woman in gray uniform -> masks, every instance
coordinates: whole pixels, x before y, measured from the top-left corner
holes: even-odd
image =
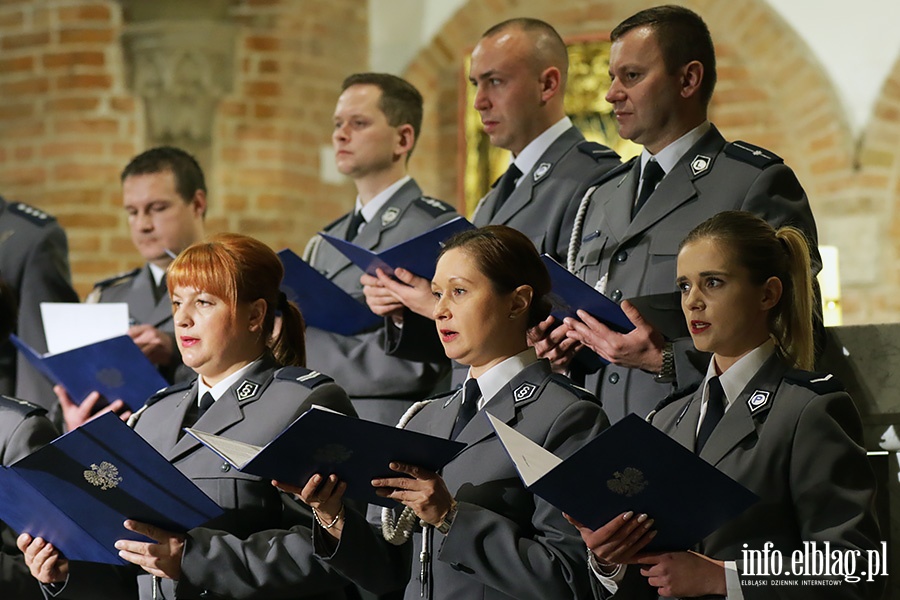
[[[305,354],[302,316],[279,290],[284,269],[274,251],[251,237],[225,233],[188,247],[167,270],[167,283],[172,299],[176,338],[184,363],[198,373],[196,380],[171,386],[151,397],[143,408],[130,419],[134,429],[226,511],[224,515],[209,525],[242,537],[267,528],[293,525],[294,511],[285,511],[281,493],[268,482],[233,469],[181,429],[188,426],[255,445],[265,445],[314,403],[347,414],[355,415],[346,393],[327,376],[304,368]],[[157,578],[157,561],[182,547],[185,536],[169,534],[136,522],[129,526],[158,540],[156,544],[124,543],[122,557],[144,568],[137,580],[141,598],[188,598],[211,597],[186,581]],[[20,539],[33,573],[44,583],[63,582],[72,567],[62,597],[95,597],[98,581],[79,581],[78,565],[50,559],[54,551],[40,540]],[[273,335],[277,311],[282,316],[278,332]]]
[[[732,599],[772,599],[879,598],[884,577],[870,577],[866,552],[879,550],[879,533],[873,510],[875,482],[863,448],[860,419],[852,400],[831,375],[808,372],[813,363],[813,297],[806,237],[794,227],[775,229],[751,213],[730,211],[716,215],[695,228],[682,243],[677,261],[677,285],[681,292],[682,307],[696,349],[714,354],[699,389],[656,410],[652,423],[760,497],[754,506],[703,540],[693,552],[636,555],[652,534],[646,515],[623,514],[596,531],[582,530],[597,580],[594,591],[599,598],[715,597]],[[784,570],[794,575],[772,573],[771,563],[745,563],[746,556],[759,556],[782,555]],[[835,573],[834,555],[855,558],[856,573]],[[828,552],[829,574],[809,562],[804,551]]]

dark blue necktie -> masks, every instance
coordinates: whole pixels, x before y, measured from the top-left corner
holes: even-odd
[[[696,453],[699,454],[709,438],[712,432],[723,416],[725,411],[725,394],[718,377],[714,377],[709,380],[708,395],[706,413],[697,436],[696,445]]]
[[[366,223],[365,219],[361,212],[362,211],[355,211],[351,217],[345,237],[346,241],[352,241],[358,234],[361,226]]]
[[[522,173],[513,162],[504,174],[500,179],[497,185],[497,192],[496,199],[493,210],[492,216],[496,215],[505,201],[511,196],[516,187],[516,184]]]
[[[455,440],[469,422],[474,417],[478,410],[478,401],[481,397],[481,392],[478,384],[476,378],[470,378],[465,383],[463,395],[463,401],[458,414],[450,439]]]

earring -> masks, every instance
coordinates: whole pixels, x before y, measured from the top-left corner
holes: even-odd
[[[508,316],[509,320],[514,320],[516,317],[516,315],[514,314],[509,314]]]

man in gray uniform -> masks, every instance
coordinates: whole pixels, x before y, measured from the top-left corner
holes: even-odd
[[[675,291],[675,268],[678,245],[688,232],[705,219],[723,210],[745,210],[763,217],[774,226],[795,225],[809,237],[816,273],[821,264],[816,247],[816,228],[807,198],[794,173],[774,153],[741,141],[728,143],[706,118],[716,79],[714,47],[707,27],[698,15],[683,7],[665,6],[643,10],[613,29],[610,62],[612,84],[606,98],[614,107],[621,136],[644,146],[642,155],[601,177],[581,204],[569,254],[569,269],[614,300]],[[676,383],[682,388],[701,378],[708,360],[701,360],[699,369],[691,363],[691,339],[668,341],[629,304],[622,306],[637,329],[623,336],[590,318],[566,320],[569,338],[585,345],[612,364],[586,377],[585,385],[601,399],[612,423],[632,412],[645,417]],[[673,301],[671,310],[680,311],[678,303]]]
[[[67,238],[64,231],[53,217],[38,209],[22,203],[8,202],[0,197],[0,276],[10,287],[19,307],[19,317],[14,332],[26,343],[40,353],[47,352],[40,309],[40,302],[78,302],[78,297],[72,287],[68,256]],[[0,393],[31,401],[48,408],[55,403],[51,384],[24,360],[19,358],[14,347],[4,338],[0,345]]]
[[[448,204],[423,196],[419,187],[407,174],[407,162],[417,140],[422,118],[422,97],[412,85],[396,76],[374,73],[350,75],[345,81],[335,109],[332,139],[338,170],[353,179],[358,192],[355,209],[324,228],[327,233],[349,240],[360,246],[377,252],[416,236],[458,216]],[[447,369],[447,358],[433,362],[414,362],[387,356],[384,350],[384,326],[349,337],[311,327],[307,329],[308,366],[331,375],[348,392],[359,417],[394,425],[412,402],[429,395]],[[305,260],[348,293],[362,299],[361,270],[320,237],[315,237],[306,249]]]
[[[143,267],[98,282],[86,302],[127,302],[132,325],[128,334],[169,382],[194,379],[195,374],[182,366],[175,342],[172,309],[165,283],[165,269],[178,253],[204,237],[204,218],[207,208],[206,187],[203,172],[194,158],[182,150],[171,147],[159,147],[148,150],[134,158],[121,173],[124,203],[133,244],[146,263]]]
[[[565,44],[554,28],[546,22],[529,18],[516,18],[497,24],[486,31],[472,53],[469,80],[476,89],[474,104],[492,145],[509,150],[513,159],[508,170],[479,202],[472,220],[475,225],[502,224],[515,228],[528,236],[539,251],[564,262],[579,201],[592,180],[620,164],[618,155],[606,147],[586,141],[565,114],[564,99],[568,68],[568,57]],[[395,316],[398,303],[405,305],[404,319],[414,312],[431,319],[432,300],[430,282],[401,271],[398,276],[406,287],[381,277],[379,285],[393,294],[388,298],[374,285],[366,286],[367,301],[375,313]],[[426,332],[404,326],[404,331],[393,330],[391,350],[399,356],[420,355],[430,349],[440,353],[439,344],[422,345]],[[435,336],[432,323],[428,336]]]

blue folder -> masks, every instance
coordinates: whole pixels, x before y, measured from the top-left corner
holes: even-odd
[[[124,520],[131,519],[152,524],[170,531],[184,532],[221,515],[224,511],[147,442],[112,413],[107,413],[70,432],[8,467],[0,467],[0,519],[18,533],[25,532],[49,541],[70,560],[117,564],[128,564],[118,556],[114,543],[120,539],[152,541],[123,527]]]
[[[395,268],[402,268],[428,280],[432,280],[435,270],[436,262],[444,243],[456,233],[475,228],[472,224],[463,217],[457,217],[433,229],[380,252],[376,253],[347,241],[324,233],[319,234],[361,269],[372,276],[376,276],[376,269],[380,269],[390,276]]]
[[[534,473],[523,477],[523,471],[542,460],[541,454],[548,452],[540,447],[527,449],[525,453],[510,449],[503,437],[509,434],[504,423],[490,419],[529,490],[592,529],[598,529],[623,512],[646,513],[655,520],[653,528],[659,532],[646,548],[647,551],[679,551],[688,549],[759,500],[755,494],[638,416],[631,414],[600,434],[577,451],[529,484]]]
[[[343,335],[353,335],[383,324],[383,318],[371,312],[367,305],[359,301],[327,278],[289,249],[284,249],[277,253],[284,266],[285,273],[281,288],[287,297],[298,305],[307,325]]]
[[[303,487],[315,472],[325,476],[334,474],[347,483],[347,496],[367,503],[392,507],[397,505],[396,501],[377,496],[370,482],[375,477],[400,477],[404,475],[390,470],[389,463],[398,462],[415,465],[437,472],[465,447],[463,443],[344,415],[319,407],[313,407],[298,418],[263,449],[189,428],[184,430],[242,472]]]
[[[24,357],[39,371],[54,383],[63,385],[74,402],[79,404],[93,391],[99,391],[108,402],[121,399],[132,412],[140,409],[151,395],[169,384],[128,336],[119,336],[60,353],[41,356],[15,335],[11,335],[10,340]]]

